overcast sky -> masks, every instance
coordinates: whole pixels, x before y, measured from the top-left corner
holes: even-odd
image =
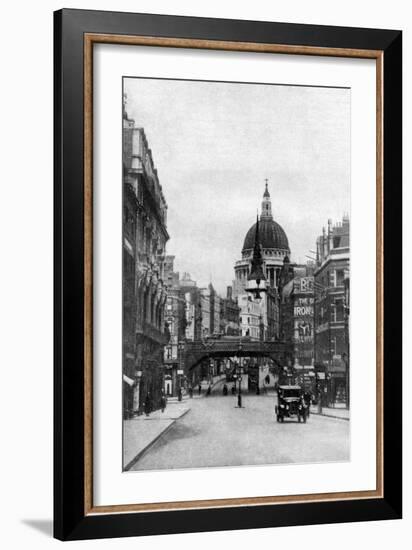
[[[283,227],[288,237],[292,261],[306,261],[305,255],[315,248],[315,242],[327,220],[340,221],[344,213],[350,213],[350,90],[346,89],[249,84],[128,78],[123,81],[127,97],[127,112],[139,127],[144,128],[168,206],[168,229],[170,236],[166,253],[176,255],[175,269],[181,273],[188,271],[201,287],[211,281],[221,294],[234,278],[234,262],[240,259],[244,237],[256,218],[264,190],[264,179],[268,178],[274,219]]]

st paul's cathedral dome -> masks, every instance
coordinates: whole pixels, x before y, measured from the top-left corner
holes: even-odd
[[[273,288],[278,286],[279,276],[285,256],[290,256],[290,250],[287,236],[284,230],[273,218],[271,199],[266,181],[265,190],[263,196],[261,214],[259,220],[259,231],[258,237],[261,249],[264,270],[267,280],[267,284]],[[242,251],[242,259],[235,264],[235,294],[240,293],[244,290],[249,272],[255,240],[256,232],[256,223],[254,223],[247,232],[244,241]]]

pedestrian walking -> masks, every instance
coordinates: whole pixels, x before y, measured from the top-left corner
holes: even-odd
[[[189,398],[193,398],[193,390],[192,386],[189,386],[189,391],[188,389],[189,394]]]
[[[232,395],[235,395],[236,391],[235,384],[233,384],[231,390]]]
[[[210,383],[207,389],[206,395],[210,395],[211,393],[211,386]]]
[[[198,389],[198,394],[201,395],[201,385],[199,382]]]
[[[147,392],[145,399],[144,406],[144,408],[146,416],[149,416],[152,410],[152,401],[151,397],[150,392]]]
[[[160,403],[161,405],[161,410],[163,414],[166,407],[167,402],[165,394],[163,390],[162,391]]]
[[[223,395],[226,396],[228,395],[228,388],[226,384],[224,384],[223,389]]]
[[[310,408],[312,401],[312,396],[310,392],[309,391],[305,391],[303,395],[304,402],[307,409],[307,417],[311,416],[310,415]]]
[[[182,390],[183,389],[179,388],[178,393],[178,400],[179,402],[182,401]]]

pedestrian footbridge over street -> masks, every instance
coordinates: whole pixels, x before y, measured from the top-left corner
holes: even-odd
[[[199,365],[202,361],[215,358],[246,357],[265,357],[271,359],[280,367],[286,366],[290,353],[290,348],[284,341],[254,341],[247,338],[233,338],[224,337],[220,338],[189,342],[187,340],[184,344],[184,365],[186,371],[190,371]]]

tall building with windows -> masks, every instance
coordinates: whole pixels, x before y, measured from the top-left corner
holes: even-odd
[[[288,362],[287,369],[301,385],[313,390],[314,374],[314,279],[313,274],[314,266],[312,262],[304,265],[291,264],[286,256],[280,276],[280,291],[281,301],[280,305],[281,317],[281,339],[288,344]]]
[[[206,338],[212,335],[213,313],[211,310],[211,295],[210,288],[201,288],[200,291],[201,317],[201,338]]]
[[[216,335],[220,334],[220,321],[221,303],[221,299],[214,288],[212,282],[208,286],[209,297],[210,317],[210,335]]]
[[[186,308],[185,293],[180,284],[180,278],[179,273],[174,271],[174,256],[166,256],[165,261],[165,279],[167,290],[167,295],[165,317],[169,339],[164,348],[164,386],[165,394],[174,396],[178,395],[178,391],[182,384],[182,375],[178,373],[183,369],[182,344],[185,338],[186,324]]]
[[[260,303],[255,302],[246,291],[248,283],[248,277],[250,273],[256,234],[257,223],[253,224],[247,232],[244,241],[240,260],[235,263],[235,279],[233,283],[233,297],[237,299],[241,310],[240,314],[241,322],[241,332],[243,336],[249,336],[254,339],[265,339],[272,340],[279,337],[279,296],[278,291],[280,274],[285,256],[290,255],[288,239],[284,230],[273,218],[271,198],[266,181],[261,207],[261,214],[259,220],[258,236],[261,249],[267,292],[265,292]]]
[[[347,397],[349,374],[348,370],[349,358],[349,335],[347,319],[347,313],[349,306],[347,301],[350,271],[350,222],[348,216],[343,216],[342,221],[333,225],[332,220],[328,220],[328,226],[323,228],[322,235],[318,237],[316,244],[316,265],[314,273],[315,307],[315,365],[319,368],[324,368],[329,380],[329,391],[332,401],[345,401]]]
[[[167,205],[144,130],[136,126],[134,120],[129,119],[124,106],[123,115],[123,409],[125,418],[140,410],[145,397],[149,392],[154,409],[160,406],[160,397],[163,386],[163,347],[168,340],[165,324],[165,308],[167,295],[164,274],[165,248],[169,237],[167,230]]]
[[[185,327],[185,339],[191,341],[200,340],[202,335],[202,307],[200,290],[197,286],[196,281],[192,280],[190,274],[184,273],[180,280],[180,284],[185,300],[185,314],[186,318]]]
[[[226,298],[221,298],[220,303],[220,332],[222,335],[233,336],[239,336],[240,330],[240,308],[236,300],[233,299],[232,291],[232,287],[228,285],[227,290]]]

